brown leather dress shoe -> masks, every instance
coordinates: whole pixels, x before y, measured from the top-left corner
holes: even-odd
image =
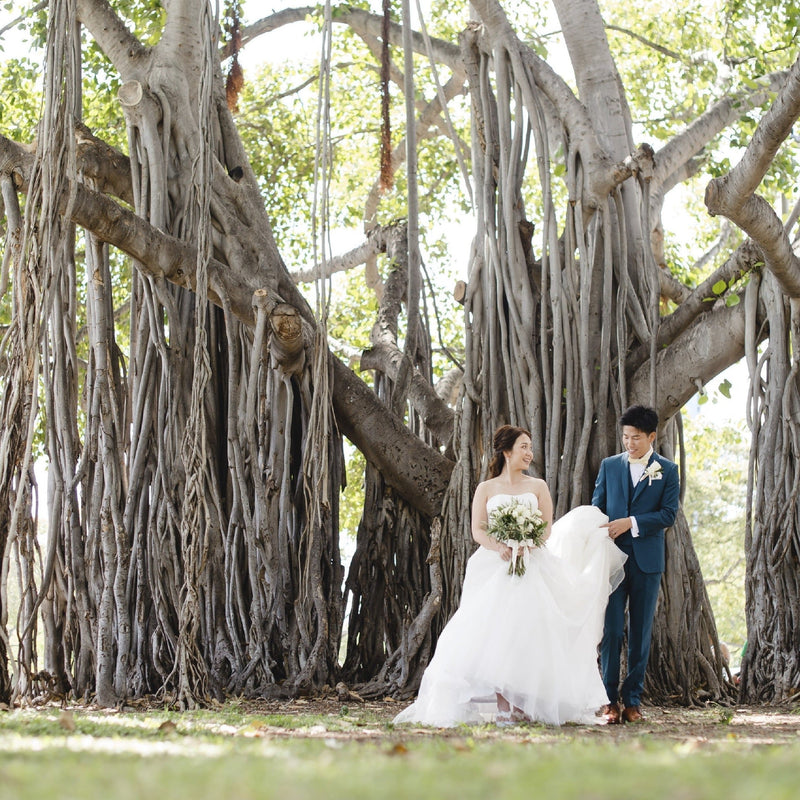
[[[639,706],[630,706],[623,709],[621,716],[622,721],[626,723],[635,723],[644,721],[644,717]]]
[[[619,703],[611,703],[602,707],[600,712],[606,723],[607,724],[621,724],[621,707]]]

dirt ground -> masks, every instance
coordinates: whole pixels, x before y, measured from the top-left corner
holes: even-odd
[[[541,725],[524,725],[501,729],[488,725],[475,728],[473,733],[481,738],[534,738],[542,740],[593,739],[600,737],[617,741],[636,740],[644,735],[701,746],[705,743],[728,740],[754,744],[777,744],[800,743],[800,705],[789,707],[726,707],[711,705],[703,708],[659,707],[643,706],[645,721],[635,724],[613,725],[568,725],[558,728]],[[406,704],[390,700],[374,701],[343,701],[334,698],[249,701],[246,705],[248,711],[257,715],[318,715],[338,718],[344,730],[335,730],[341,726],[321,724],[297,728],[269,726],[269,735],[274,736],[350,739],[381,739],[387,736],[383,723],[390,722]],[[406,738],[421,736],[441,736],[464,737],[464,729],[441,730],[403,725],[391,733]]]

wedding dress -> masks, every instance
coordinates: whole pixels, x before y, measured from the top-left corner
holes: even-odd
[[[597,665],[597,647],[602,636],[604,613],[609,593],[622,581],[625,557],[600,525],[609,520],[599,509],[591,506],[578,506],[555,523],[547,543],[527,554],[525,575],[508,575],[509,563],[496,552],[481,547],[469,558],[459,607],[439,637],[434,655],[423,676],[417,700],[395,718],[395,723],[412,722],[442,727],[490,720],[496,710],[495,693],[499,693],[533,720],[555,725],[571,722],[596,722],[595,711],[608,701]],[[488,514],[512,496],[495,494],[487,503]],[[514,496],[536,509],[538,499],[531,492]]]

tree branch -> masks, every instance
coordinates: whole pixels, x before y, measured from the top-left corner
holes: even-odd
[[[720,299],[720,293],[714,291],[714,286],[721,281],[730,286],[751,270],[756,262],[761,260],[761,252],[749,239],[735,251],[718,269],[691,292],[673,313],[663,318],[659,326],[656,345],[659,350],[669,346],[701,316],[712,311],[715,307],[715,302]],[[650,357],[650,343],[646,342],[638,347],[629,357],[628,364],[632,370],[636,370]]]
[[[782,222],[769,203],[755,193],[781,145],[789,135],[800,113],[800,58],[789,70],[784,84],[775,100],[760,122],[740,162],[725,176],[712,180],[706,188],[705,203],[711,215],[722,214],[743,229],[761,248],[766,265],[776,277],[783,291],[791,297],[800,297],[800,261],[794,252]]]
[[[274,13],[245,27],[242,31],[242,46],[247,44],[263,34],[276,30],[288,24],[305,21],[307,17],[313,17],[319,13],[319,7],[303,6]],[[332,21],[337,24],[347,25],[360,35],[381,38],[383,17],[357,8],[345,9],[341,7],[336,10]],[[446,65],[455,72],[462,70],[459,47],[443,40],[435,38],[431,40],[433,54],[436,62]],[[389,40],[391,44],[398,47],[402,46],[402,26],[392,22],[389,27]],[[427,52],[422,34],[414,32],[412,36],[413,51],[424,56]],[[227,58],[232,54],[227,46],[222,51],[222,58]]]
[[[698,63],[695,61],[686,61],[680,54],[665,47],[629,29],[607,23],[605,23],[605,29],[612,30],[624,34],[638,41],[647,47],[671,59],[684,63]]]
[[[682,132],[674,137],[656,153],[652,192],[655,191],[670,180],[670,176],[679,171],[685,164],[698,155],[711,140],[734,121],[740,118],[748,111],[763,104],[773,92],[778,91],[787,77],[787,72],[776,72],[766,77],[758,89],[748,92],[738,93],[720,100],[713,105]]]
[[[130,205],[134,205],[134,197],[130,161],[127,155],[115,149],[94,135],[90,129],[81,123],[76,123],[76,134],[77,152],[80,172],[91,179],[96,188],[103,193],[113,195]]]
[[[660,266],[658,275],[660,287],[660,295],[672,301],[677,305],[681,305],[691,296],[692,290],[685,285],[671,274],[667,269]]]
[[[382,226],[377,226],[368,232],[366,240],[355,248],[307,270],[302,270],[290,273],[296,283],[312,281],[323,278],[327,278],[338,272],[347,271],[363,264],[369,257],[385,251],[386,245],[384,238],[386,229]]]
[[[43,1],[19,15],[0,29],[0,37],[2,37],[7,31],[15,29],[21,22],[29,18],[36,13],[48,6],[48,0],[41,0]]]
[[[454,464],[412,433],[378,399],[359,377],[329,353],[334,373],[333,401],[338,423],[342,431],[409,503],[431,518],[439,513]],[[197,248],[161,231],[105,195],[77,183],[71,220],[133,257],[141,273],[196,291]],[[235,317],[252,329],[255,319],[252,306],[254,292],[275,282],[267,272],[252,265],[240,275],[213,257],[208,264],[209,288],[208,299],[220,306],[223,295]],[[33,157],[10,139],[0,136],[0,170],[12,174],[17,189],[27,191]],[[284,298],[272,293],[270,306],[289,301],[305,317],[305,340],[311,343],[314,318],[303,298],[291,283],[284,288],[290,295]],[[61,211],[65,211],[67,201],[63,199]]]
[[[455,417],[454,412],[439,395],[436,390],[418,371],[413,370],[407,388],[409,402],[425,421],[425,425],[442,445],[448,445],[453,436]],[[372,347],[362,354],[360,366],[362,370],[378,370],[396,382],[400,380],[405,370],[404,363],[405,355],[397,346],[385,341]]]
[[[141,43],[128,29],[106,0],[77,0],[77,17],[90,33],[102,51],[111,61],[122,75],[129,73],[131,67],[146,56],[147,50]]]
[[[530,47],[521,42],[497,0],[474,0],[472,4],[480,14],[484,30],[476,28],[467,31],[467,37],[471,37],[482,51],[494,57],[494,48],[500,44],[505,47],[514,61],[528,70],[538,88],[548,99],[568,133],[568,138],[574,148],[579,151],[582,164],[589,172],[585,185],[587,189],[583,202],[585,213],[589,214],[618,184],[620,179],[618,166],[601,143],[596,133],[595,126],[587,108],[578,98],[566,82],[542,59],[537,56]],[[529,113],[535,117],[536,108],[529,108]]]
[[[709,314],[698,320],[666,349],[660,351],[657,357],[658,383],[659,390],[656,399],[656,409],[662,422],[672,417],[697,391],[697,379],[705,384],[725,369],[740,360],[744,354],[745,328],[745,303],[740,303],[734,307],[718,306]],[[635,373],[629,384],[629,403],[650,402],[650,364],[646,361]]]

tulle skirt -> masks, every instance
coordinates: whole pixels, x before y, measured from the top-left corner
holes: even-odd
[[[465,575],[460,606],[439,637],[435,653],[424,674],[417,700],[395,718],[395,723],[413,722],[441,727],[491,720],[496,709],[495,694],[500,694],[534,720],[554,725],[570,722],[596,722],[595,711],[608,701],[597,664],[597,647],[602,636],[604,613],[609,593],[623,580],[625,556],[600,526],[609,520],[593,506],[580,506],[556,522],[546,546],[527,554],[524,576],[509,576],[509,564],[496,553],[481,547],[470,558]]]

